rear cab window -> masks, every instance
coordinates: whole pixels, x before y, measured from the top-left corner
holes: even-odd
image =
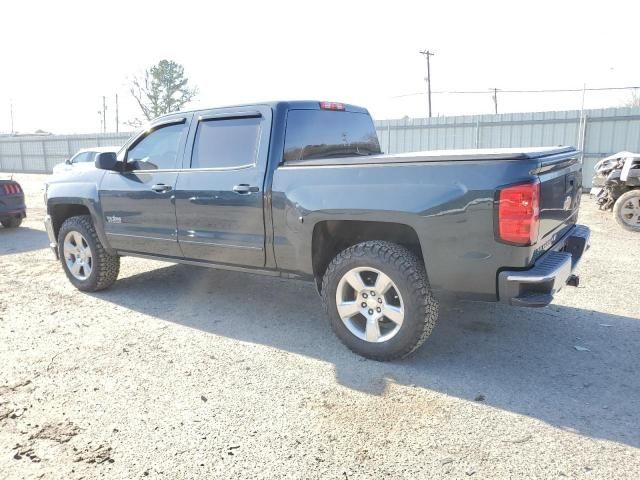
[[[284,157],[284,162],[306,160],[375,155],[381,153],[379,142],[373,121],[368,113],[346,111],[324,110],[292,110],[288,112],[285,138]]]
[[[211,119],[199,121],[197,128],[190,166],[193,169],[203,168],[222,169],[241,168],[255,165],[259,145],[261,122],[262,118],[257,116],[248,116],[231,119]]]

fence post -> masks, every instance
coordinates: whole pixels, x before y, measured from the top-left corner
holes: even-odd
[[[19,147],[20,159],[21,170],[24,171],[25,169],[24,155],[23,151],[22,140],[19,139],[18,142]]]
[[[582,125],[581,134],[581,143],[579,147],[580,147],[581,155],[581,163],[584,163],[584,150],[586,146],[586,142],[587,124],[588,115],[584,113],[584,117]]]
[[[42,141],[41,141],[43,152],[44,166],[43,171],[47,173],[48,173],[47,156],[46,148],[46,144],[44,140]]]
[[[476,130],[475,147],[478,148],[479,148],[480,138],[480,125],[479,118],[476,118]]]

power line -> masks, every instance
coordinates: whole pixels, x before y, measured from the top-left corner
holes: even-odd
[[[565,93],[572,92],[595,91],[608,91],[625,90],[640,89],[640,86],[625,86],[623,87],[594,87],[570,89],[533,89],[529,90],[525,89],[520,90],[516,89],[508,90],[502,89],[498,90],[502,93]],[[449,91],[446,91],[431,91],[431,94],[481,94],[486,95],[488,90]],[[416,93],[411,93],[393,96],[390,98],[399,98],[413,96],[424,95],[423,91]],[[490,91],[494,90],[492,87]]]

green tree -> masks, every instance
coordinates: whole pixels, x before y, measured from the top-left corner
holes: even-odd
[[[131,83],[130,92],[138,104],[146,120],[150,120],[158,116],[178,111],[187,103],[191,101],[198,93],[197,87],[188,86],[189,80],[185,77],[183,66],[171,60],[163,59],[157,64],[145,70],[143,78],[134,77]],[[142,123],[141,119],[136,119],[129,124],[138,125]]]

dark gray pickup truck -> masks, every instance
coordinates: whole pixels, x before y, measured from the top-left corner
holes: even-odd
[[[339,338],[355,352],[380,361],[402,357],[414,351],[429,336],[438,315],[437,297],[444,296],[536,307],[548,305],[562,286],[578,284],[575,268],[589,244],[589,229],[576,223],[581,194],[581,165],[572,147],[425,152],[391,155],[381,153],[373,122],[366,109],[334,102],[268,102],[264,103],[171,114],[154,120],[148,129],[131,138],[118,154],[102,153],[96,159],[96,169],[69,173],[49,181],[46,192],[46,225],[52,247],[69,279],[79,290],[94,291],[109,287],[118,277],[120,256],[138,256],[196,265],[313,280],[321,293],[331,326]]]

